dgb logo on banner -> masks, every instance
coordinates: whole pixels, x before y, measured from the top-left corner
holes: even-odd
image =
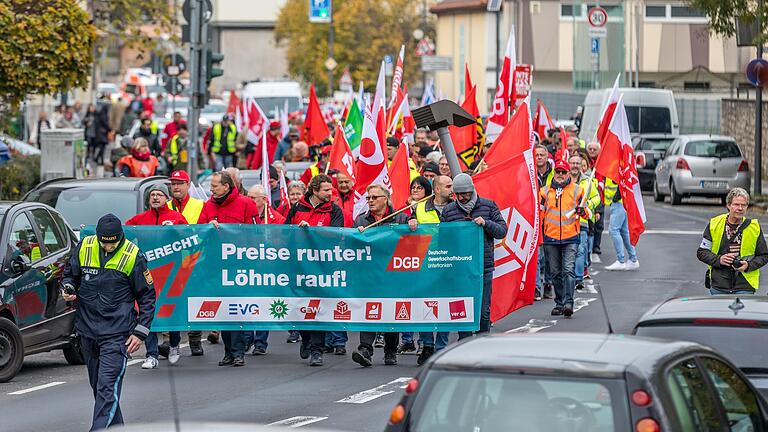
[[[432,235],[405,235],[400,238],[387,268],[387,271],[419,271],[423,262],[432,239]]]

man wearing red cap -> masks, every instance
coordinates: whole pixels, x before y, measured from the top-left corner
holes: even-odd
[[[331,146],[329,141],[325,141],[322,145],[319,150],[319,158],[317,162],[305,170],[301,175],[300,179],[304,184],[308,186],[311,179],[321,173],[325,173],[325,169],[328,162],[329,157],[331,150]]]
[[[269,125],[269,130],[266,137],[268,164],[272,162],[279,143],[281,129],[281,125],[279,121],[271,121]],[[247,157],[247,163],[248,169],[254,170],[261,167],[262,152],[261,148],[262,142],[260,141],[249,146],[250,152]]]
[[[555,306],[551,312],[553,316],[563,315],[568,319],[573,313],[573,297],[575,282],[575,266],[580,234],[580,217],[589,218],[588,210],[579,206],[585,191],[572,181],[569,172],[571,167],[566,160],[556,160],[554,172],[554,176],[549,187],[541,187],[540,192],[541,216],[543,223],[543,243],[555,291]]]

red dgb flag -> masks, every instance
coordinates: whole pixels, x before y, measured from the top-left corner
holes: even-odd
[[[488,169],[474,176],[473,179],[478,195],[492,200],[496,202],[508,227],[507,235],[504,239],[496,240],[494,250],[495,270],[493,274],[493,287],[491,303],[491,321],[497,321],[517,309],[533,303],[536,280],[539,229],[540,225],[537,203],[538,186],[532,150],[527,150],[522,153]]]
[[[600,154],[595,164],[595,172],[613,180],[618,184],[622,199],[627,215],[628,228],[632,245],[636,245],[645,228],[646,215],[642,198],[628,123],[622,96],[620,96],[617,103],[613,117],[605,134]]]

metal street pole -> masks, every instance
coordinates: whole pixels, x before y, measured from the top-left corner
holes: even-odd
[[[334,56],[334,46],[333,48],[334,40],[334,33],[333,14],[333,10],[331,10],[330,23],[328,37],[328,56],[331,60]],[[334,81],[333,69],[328,68],[328,93],[329,97],[333,97],[333,90],[334,86],[333,79]]]
[[[191,10],[190,35],[190,86],[192,90],[192,94],[189,100],[188,116],[187,120],[190,146],[189,151],[189,170],[190,178],[193,183],[197,183],[197,172],[199,140],[198,133],[198,120],[200,112],[199,99],[199,93],[202,70],[202,44],[201,33],[204,2],[201,0],[190,0]]]
[[[763,119],[762,110],[763,106],[762,101],[762,87],[757,87],[756,96],[755,137],[754,170],[754,195],[762,195],[762,184],[761,180],[762,174],[762,117]],[[759,2],[757,22],[758,24],[758,36],[760,39],[757,44],[757,59],[763,59],[763,42],[762,38],[763,32],[763,25],[762,18],[764,1],[760,0]]]

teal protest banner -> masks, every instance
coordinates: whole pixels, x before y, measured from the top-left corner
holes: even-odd
[[[217,229],[210,225],[125,226],[126,237],[138,245],[146,255],[158,296],[152,331],[183,330],[276,330],[301,329],[369,331],[470,331],[479,329],[483,268],[483,240],[481,228],[470,222],[422,226],[414,233],[405,226],[377,227],[361,233],[354,229],[322,227],[305,228],[289,225],[222,225]]]

